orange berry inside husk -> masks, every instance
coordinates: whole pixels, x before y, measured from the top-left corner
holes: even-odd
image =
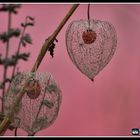
[[[91,30],[86,30],[88,31],[84,31],[82,35],[82,38],[85,44],[89,44],[93,43],[96,39],[97,34],[96,33],[95,31]]]
[[[31,99],[35,99],[38,98],[41,93],[41,87],[38,81],[34,80],[30,81],[29,81],[26,87],[27,96]]]

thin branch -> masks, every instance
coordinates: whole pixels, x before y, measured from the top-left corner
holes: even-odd
[[[20,50],[22,42],[22,37],[23,37],[27,26],[26,25],[23,29],[20,39],[18,46],[16,55],[18,55],[20,52]],[[17,64],[16,62],[16,65],[14,65],[12,73],[12,77],[11,75],[12,78],[14,76]],[[17,61],[17,60],[16,59],[16,61]]]
[[[9,11],[8,14],[8,36],[11,28],[12,16],[12,15],[11,11]],[[9,53],[9,48],[10,38],[8,37],[6,48],[6,59],[8,57]]]
[[[12,14],[10,10],[8,13],[8,28],[7,26],[8,30],[7,28],[8,32],[7,30],[8,34],[8,36],[11,28],[11,22]],[[9,49],[10,39],[9,36],[6,44],[6,50],[5,59],[7,59],[9,54]],[[7,74],[7,66],[4,66],[4,72],[3,77],[3,81],[5,81]],[[5,82],[3,86],[2,97],[4,97],[5,91],[5,87],[6,89]],[[2,100],[1,112],[5,111],[4,110],[4,100]]]
[[[32,69],[31,72],[33,72],[37,70],[40,64],[48,49],[50,45],[54,40],[58,34],[61,30],[62,28],[74,12],[79,5],[80,4],[74,4],[67,14],[64,18],[60,24],[54,32],[43,45],[41,50],[38,56],[36,62],[35,60],[35,64],[34,64]],[[7,129],[11,122],[11,119],[14,113],[14,109],[19,102],[21,101],[22,97],[25,93],[25,89],[23,88],[25,88],[27,83],[26,82],[24,86],[18,94],[18,97],[16,99],[15,104],[12,105],[12,108],[11,112],[9,112],[8,116],[5,116],[4,119],[0,125],[0,135],[3,135]]]
[[[88,4],[87,15],[89,21],[90,19],[90,4]]]
[[[88,20],[89,28],[90,30],[90,4],[88,4],[87,13]]]
[[[20,52],[20,50],[22,42],[22,37],[24,36],[25,32],[27,26],[25,26],[24,25],[23,30],[21,34],[20,40],[18,45],[16,54],[17,56]],[[12,72],[11,79],[14,77],[16,68],[17,66],[17,62],[16,63],[13,68]],[[7,89],[7,94],[8,92],[10,87],[10,83]],[[17,61],[17,58],[16,60]]]
[[[19,40],[19,43],[18,43],[17,51],[16,51],[16,54],[18,57],[19,53],[20,53],[21,45],[22,45],[22,40],[25,33],[26,29],[29,25],[27,26],[27,23],[28,23],[28,18],[29,18],[29,16],[28,16],[25,18],[25,23],[21,23],[24,24],[24,26],[22,26],[23,28],[22,32]],[[14,66],[12,71],[11,80],[14,77],[17,66],[18,63],[17,63],[18,58],[16,57],[16,64]],[[10,83],[9,86],[8,85],[7,92],[6,93],[8,93],[10,88]],[[31,17],[30,17],[31,18]],[[31,23],[30,23],[31,24]],[[33,24],[33,23],[32,23]],[[26,26],[25,25],[26,25]]]
[[[51,43],[52,45],[53,41],[57,38],[56,37],[63,27],[68,20],[74,12],[79,5],[80,4],[74,4],[70,10],[64,18],[56,29],[51,36],[47,39],[43,45],[41,50],[39,54],[33,67],[31,71],[33,72],[38,68],[40,64],[48,49]]]

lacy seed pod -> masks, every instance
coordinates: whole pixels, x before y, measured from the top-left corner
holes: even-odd
[[[68,27],[66,33],[66,47],[70,58],[76,67],[84,74],[90,79],[93,81],[94,77],[109,63],[113,56],[115,52],[117,44],[117,37],[115,29],[112,24],[106,21],[96,20],[75,20],[77,21],[72,21],[70,25]],[[89,28],[89,24],[90,22],[90,26]]]
[[[16,106],[14,109],[15,113],[12,119],[12,126],[17,127],[17,124],[19,125],[18,127],[24,129],[30,135],[32,135],[39,131],[48,127],[54,122],[58,115],[59,110],[61,102],[61,91],[58,85],[55,81],[51,74],[47,73],[31,72],[24,72],[15,76],[10,85],[10,89],[8,94],[5,96],[4,101],[4,115],[8,115],[9,113],[12,109],[13,104],[15,104],[16,100],[17,99],[21,89],[25,88],[25,93],[22,97],[21,101]]]

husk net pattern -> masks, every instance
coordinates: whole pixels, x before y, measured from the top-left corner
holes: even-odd
[[[58,86],[51,74],[47,73],[43,73],[33,72],[35,73],[27,72],[22,72],[24,73],[17,74],[13,80],[11,84],[9,93],[6,96],[4,102],[5,102],[4,107],[4,114],[7,115],[11,109],[11,107],[15,100],[17,96],[19,91],[24,85],[27,80],[38,81],[39,85],[40,85],[41,89],[40,93],[38,97],[34,99],[29,97],[27,93],[24,94],[20,103],[16,106],[15,111],[15,113],[12,119],[12,124],[14,127],[18,127],[23,129],[28,132],[29,135],[35,134],[37,132],[42,129],[49,127],[54,121],[57,117],[58,114],[61,101],[61,91]]]
[[[109,23],[109,22],[97,20],[78,20],[76,21],[72,21],[70,25],[68,27],[66,33],[66,45],[69,56],[72,61],[80,71],[92,80],[93,80],[96,75],[108,64],[115,52],[117,44],[117,38],[115,29],[112,24]],[[96,40],[94,36],[93,40],[95,40],[93,43],[89,44],[85,43],[83,39],[83,32],[87,32],[85,31],[90,30],[94,31],[94,35],[95,35],[96,32]],[[89,26],[90,24],[90,28]]]

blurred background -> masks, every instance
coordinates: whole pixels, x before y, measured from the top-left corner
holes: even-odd
[[[112,59],[108,65],[95,77],[94,82],[92,82],[75,67],[71,61],[67,53],[65,39],[65,33],[67,28],[71,21],[83,19],[87,19],[87,4],[81,4],[76,10],[59,34],[57,38],[58,42],[56,46],[53,60],[48,52],[45,56],[38,70],[38,71],[43,72],[49,71],[54,77],[61,88],[63,97],[58,117],[54,123],[48,128],[40,131],[35,135],[40,136],[131,136],[131,128],[140,128],[140,113],[139,109],[140,103],[140,80],[138,77],[140,70],[140,38],[140,27],[139,29],[140,21],[140,4],[91,4],[90,11],[91,19],[96,19],[108,21],[113,24],[117,32],[118,42],[116,51]],[[45,40],[56,28],[67,12],[71,8],[72,4],[47,4],[22,4],[22,8],[18,10],[19,12],[17,16],[13,15],[12,24],[13,27],[20,27],[20,23],[24,20],[27,15],[34,17],[36,22],[35,26],[26,30],[31,34],[33,40],[33,44],[26,47],[23,51],[32,52],[28,62],[21,61],[18,66],[20,71],[30,71]],[[7,30],[7,13],[0,13],[0,32]],[[14,47],[18,43],[17,39],[11,39],[10,55],[15,52]],[[24,130],[18,129],[18,136],[26,136],[27,134]],[[0,41],[0,53],[5,53],[5,49]],[[13,131],[8,130],[4,135],[13,136]],[[3,70],[1,65],[0,68],[0,80],[3,76]],[[7,72],[10,74],[10,70]]]

